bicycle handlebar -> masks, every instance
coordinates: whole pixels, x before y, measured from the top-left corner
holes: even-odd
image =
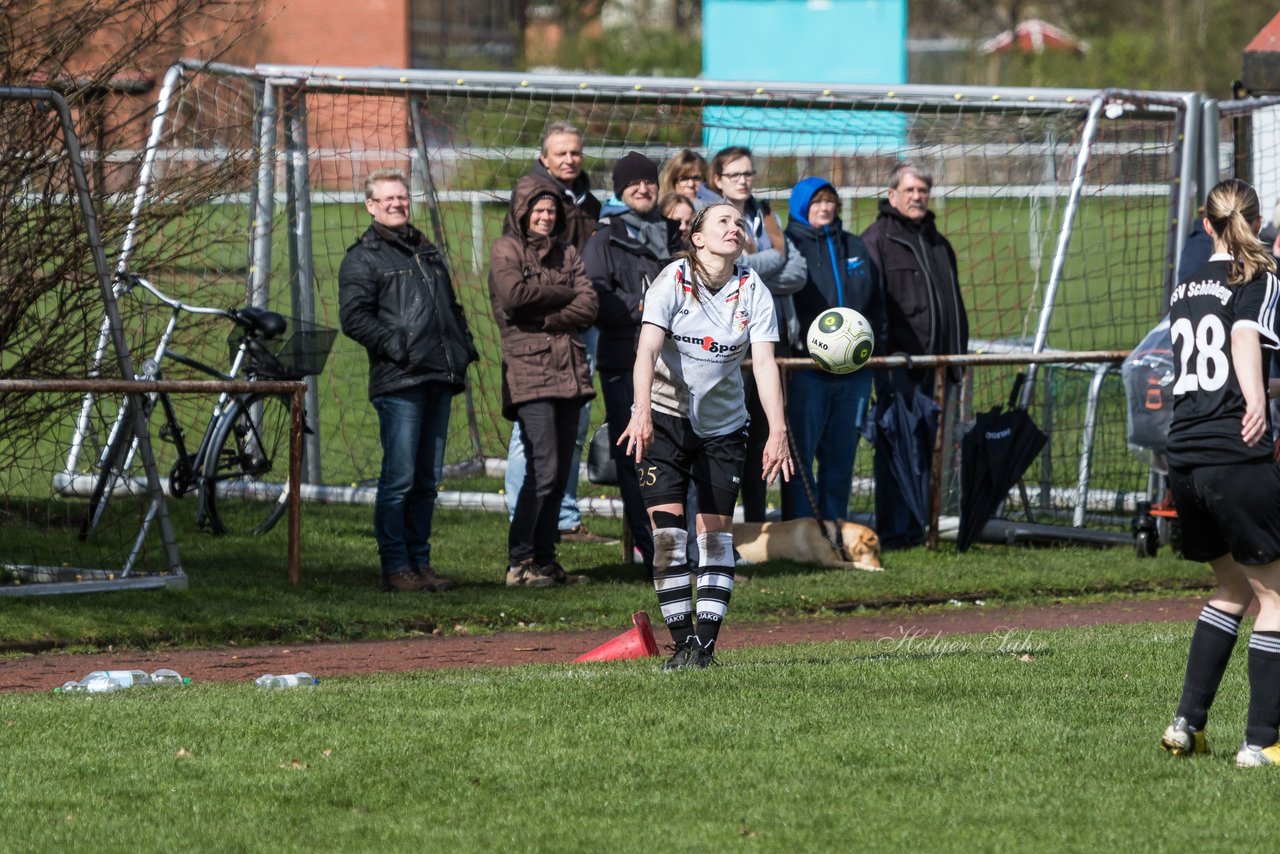
[[[117,279],[122,285],[122,292],[126,292],[135,286],[141,286],[161,302],[176,310],[186,311],[195,314],[224,316],[239,324],[243,325],[235,310],[231,310],[213,307],[197,306],[185,303],[162,292],[151,282],[143,276],[132,273],[117,274]]]

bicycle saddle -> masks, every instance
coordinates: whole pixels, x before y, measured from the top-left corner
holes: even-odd
[[[237,310],[237,316],[247,328],[262,338],[271,339],[283,333],[288,325],[284,315],[259,307],[249,306]]]

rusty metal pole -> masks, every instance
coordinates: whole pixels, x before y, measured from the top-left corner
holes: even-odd
[[[300,578],[301,496],[300,482],[302,466],[305,402],[306,386],[292,390],[290,398],[291,424],[290,437],[289,472],[288,540],[287,555],[288,579],[291,586],[298,586]]]
[[[948,368],[944,361],[934,366],[935,376],[935,403],[938,408],[937,426],[935,436],[935,446],[931,461],[931,475],[929,505],[929,527],[926,544],[929,551],[936,551],[939,543],[939,534],[938,527],[941,505],[943,445],[945,437],[947,394],[946,380]]]

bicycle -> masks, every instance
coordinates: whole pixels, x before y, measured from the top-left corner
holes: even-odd
[[[228,533],[246,517],[257,521],[251,532],[261,535],[271,530],[287,510],[290,415],[288,399],[280,395],[257,392],[219,395],[197,447],[191,452],[169,393],[159,391],[147,395],[145,417],[148,423],[158,403],[165,419],[158,432],[160,440],[174,445],[176,458],[168,477],[168,493],[176,499],[197,490],[196,524],[217,535]],[[122,296],[140,287],[170,308],[170,315],[152,355],[144,361],[139,379],[161,380],[163,362],[168,359],[219,380],[280,380],[301,378],[322,372],[337,331],[320,327],[297,330],[286,340],[287,319],[278,313],[254,306],[232,309],[195,306],[167,296],[142,276],[126,273],[117,276],[117,292]],[[107,505],[116,491],[135,487],[129,472],[138,445],[131,426],[130,398],[123,399],[96,465],[97,473],[79,537],[88,539],[101,522]],[[228,340],[232,348],[231,367],[225,372],[169,348],[183,313],[227,318],[236,326]],[[284,475],[276,482],[265,478],[273,470]],[[84,439],[77,428],[76,447]]]

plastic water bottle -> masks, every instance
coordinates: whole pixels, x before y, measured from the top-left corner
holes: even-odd
[[[150,685],[152,679],[144,670],[113,670],[109,671],[93,671],[78,681],[68,681],[59,689],[55,690],[59,693],[100,693],[116,691],[132,687]]]
[[[264,689],[279,690],[300,687],[312,687],[319,684],[319,680],[308,673],[302,672],[296,674],[277,675],[266,674],[256,679],[255,684]]]
[[[172,669],[165,668],[154,671],[150,676],[150,682],[153,685],[166,686],[182,686],[190,683],[190,678],[182,676]]]

